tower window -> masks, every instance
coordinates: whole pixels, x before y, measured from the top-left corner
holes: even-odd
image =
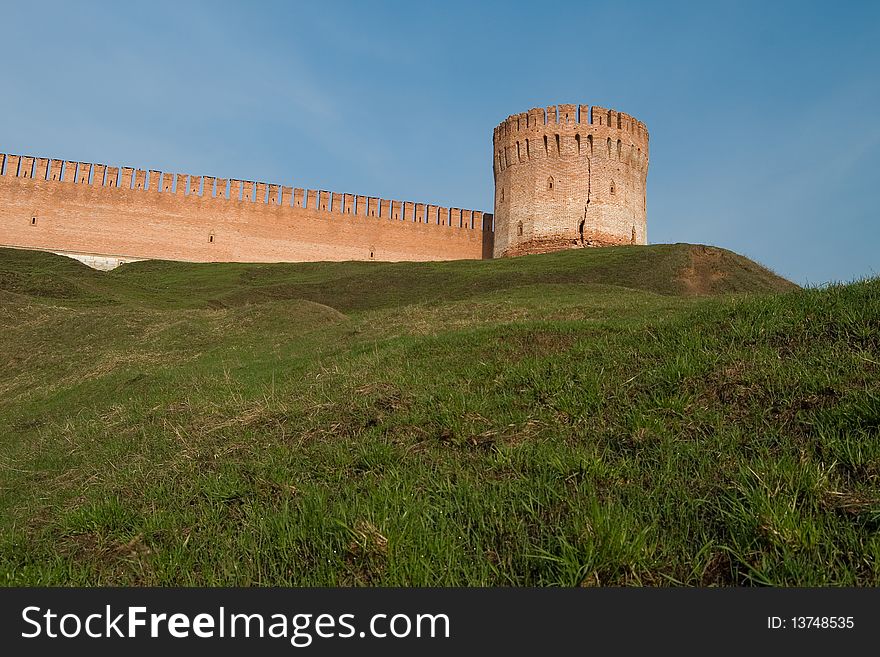
[[[517,225],[517,233],[518,237],[523,235],[523,225],[520,221]]]
[[[616,187],[614,181],[612,181],[610,185],[610,193],[611,195],[615,195]]]
[[[31,218],[31,225],[35,225],[37,220],[35,216]]]
[[[547,187],[548,191],[552,191],[554,187],[554,181],[553,176],[549,177],[547,183]]]
[[[209,236],[209,243],[213,243],[214,241],[214,236],[213,234]]]

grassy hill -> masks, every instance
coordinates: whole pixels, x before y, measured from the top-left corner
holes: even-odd
[[[104,274],[44,252],[0,251],[0,584],[334,585],[880,585],[880,280],[804,291],[741,256],[716,248],[681,244],[584,250],[495,261],[436,263],[191,264],[141,261]]]

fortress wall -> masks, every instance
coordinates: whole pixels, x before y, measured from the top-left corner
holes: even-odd
[[[117,167],[50,160],[33,177],[34,159],[0,154],[3,171],[0,181],[0,245],[141,259],[153,258],[201,262],[214,261],[262,262],[340,260],[431,260],[491,258],[493,239],[491,215],[471,211],[470,215],[481,219],[473,223],[439,224],[413,212],[424,204],[280,186],[282,202],[278,203],[278,186],[230,179],[228,199],[226,179],[215,178],[122,168],[121,178]],[[449,208],[439,208],[441,218],[449,215]]]
[[[647,242],[646,213],[646,181],[648,162],[648,132],[643,124],[627,114],[596,106],[566,104],[533,109],[509,117],[495,129],[493,137],[493,165],[496,183],[495,212],[495,257],[547,251],[584,245],[643,244]],[[580,235],[583,221],[583,243]]]

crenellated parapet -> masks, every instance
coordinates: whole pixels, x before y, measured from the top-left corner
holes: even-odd
[[[597,106],[564,104],[532,109],[527,112],[511,115],[495,128],[493,135],[494,153],[494,169],[496,173],[509,167],[536,159],[546,159],[571,155],[588,154],[593,157],[612,159],[624,162],[629,166],[647,169],[648,145],[649,136],[645,124],[626,113]]]
[[[54,184],[87,185],[111,194],[127,191],[148,194],[171,195],[194,202],[215,201],[237,207],[248,204],[293,210],[307,210],[332,219],[333,215],[345,215],[372,220],[405,221],[433,226],[492,232],[493,221],[484,221],[484,213],[473,210],[459,210],[426,203],[287,186],[278,184],[140,169],[126,166],[118,167],[101,164],[6,154],[0,154],[0,174],[5,177],[27,179]]]
[[[649,154],[649,135],[645,124],[628,114],[598,106],[560,104],[511,115],[496,127],[493,134],[493,169],[495,180],[495,257],[573,248],[619,244],[645,244],[647,239],[646,212],[646,184]]]

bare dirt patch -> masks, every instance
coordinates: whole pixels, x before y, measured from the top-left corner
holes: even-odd
[[[724,252],[716,248],[703,246],[692,246],[689,253],[690,264],[683,269],[681,275],[678,279],[682,284],[686,295],[704,296],[713,294],[718,284],[728,276],[725,270]]]

